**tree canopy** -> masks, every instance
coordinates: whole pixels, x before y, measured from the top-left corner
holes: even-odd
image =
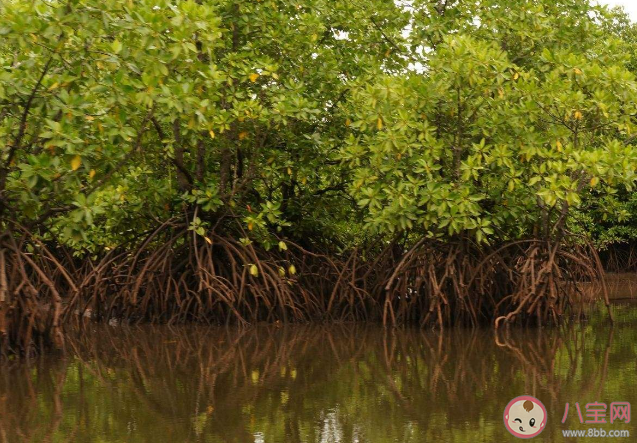
[[[622,12],[579,0],[538,1],[468,0],[389,2],[380,0],[228,1],[13,0],[0,6],[0,218],[7,248],[33,270],[15,265],[25,280],[30,272],[49,289],[57,285],[28,254],[45,246],[59,269],[69,266],[112,272],[113,288],[122,284],[118,272],[130,279],[130,309],[141,309],[136,294],[143,288],[192,294],[208,289],[212,307],[221,299],[240,319],[276,309],[299,318],[302,303],[324,313],[333,307],[336,291],[351,274],[345,305],[359,313],[383,305],[366,283],[373,271],[359,274],[355,267],[364,262],[371,269],[390,256],[396,271],[374,281],[378,289],[413,280],[399,273],[415,257],[409,250],[428,242],[447,246],[462,242],[465,257],[486,256],[509,241],[545,241],[552,245],[593,243],[599,248],[636,238],[633,188],[637,171],[635,27]],[[309,277],[332,279],[322,295],[298,289],[300,267]],[[77,299],[95,275],[73,284],[70,271],[60,271],[60,277]],[[237,311],[233,294],[247,291],[262,293]],[[272,284],[281,291],[264,309],[259,298],[271,293]],[[313,269],[309,259],[324,260],[332,271]],[[546,264],[560,256],[550,245]],[[150,284],[160,273],[167,278]],[[126,271],[112,269],[125,262]],[[219,265],[228,272],[218,277]]]
[[[3,211],[21,224],[45,226],[57,240],[83,251],[114,247],[192,205],[201,209],[191,221],[198,232],[219,222],[238,221],[248,238],[272,245],[272,233],[316,243],[326,236],[344,246],[359,243],[364,228],[376,233],[412,232],[439,238],[469,233],[480,243],[555,231],[593,191],[598,202],[633,184],[636,158],[633,143],[636,84],[631,68],[629,23],[620,15],[585,2],[486,1],[415,2],[405,5],[377,1],[355,2],[150,2],[88,1],[7,3],[2,10],[1,132],[4,164],[0,177]]]

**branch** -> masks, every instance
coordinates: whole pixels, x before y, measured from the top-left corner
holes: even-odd
[[[373,17],[370,17],[370,20],[376,29],[380,32],[382,36],[393,48],[397,50],[398,53],[404,53],[404,49],[399,47],[389,36],[387,36],[383,29],[380,26],[375,20]]]
[[[172,164],[184,175],[190,185],[194,184],[193,183],[193,179],[189,172],[183,165],[184,164],[179,162],[173,157],[170,158]],[[153,115],[151,119],[157,133],[163,144],[163,140],[166,140],[166,136],[158,121]]]
[[[44,78],[50,69],[53,59],[53,54],[51,56],[44,67],[25,104],[23,112],[20,119],[20,124],[18,132],[10,149],[7,159],[3,168],[0,172],[0,192],[4,190],[11,163],[16,153],[21,147],[26,130],[27,125],[27,121],[32,104],[38,90]]]
[[[151,118],[154,111],[154,109],[150,109],[142,122],[133,147],[118,163],[115,167],[93,184],[86,192],[87,196],[93,193],[107,181],[127,163],[130,159],[139,149],[141,145],[142,136],[143,136],[146,130],[146,125]]]

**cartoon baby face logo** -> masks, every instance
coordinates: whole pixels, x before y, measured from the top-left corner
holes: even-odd
[[[514,398],[509,402],[504,411],[504,424],[508,431],[513,435],[519,438],[527,439],[532,438],[540,434],[544,429],[546,424],[547,416],[546,410],[542,402],[531,396],[524,395]]]

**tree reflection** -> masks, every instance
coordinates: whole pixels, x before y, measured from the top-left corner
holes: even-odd
[[[637,400],[631,392],[636,392],[634,333],[633,328],[608,329],[592,320],[587,324],[565,329],[506,329],[501,331],[452,329],[443,334],[417,329],[390,329],[354,324],[322,326],[260,326],[249,329],[89,326],[71,337],[64,356],[3,368],[0,384],[0,442],[55,441],[169,442],[184,441],[217,442],[287,442],[482,441],[498,441],[507,435],[501,421],[503,408],[511,398],[524,394],[536,396],[546,405],[551,423],[546,432],[549,440],[561,438],[561,418],[565,402]]]

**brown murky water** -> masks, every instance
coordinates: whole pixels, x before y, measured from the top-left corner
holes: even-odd
[[[614,305],[617,324],[611,329],[603,315],[592,314],[588,321],[565,329],[517,329],[497,335],[493,330],[449,329],[443,334],[415,329],[386,330],[376,326],[354,325],[259,327],[246,330],[185,327],[93,327],[71,342],[66,356],[42,358],[29,364],[8,363],[0,367],[0,442],[384,442],[487,442],[516,441],[503,426],[502,413],[508,401],[524,393],[541,399],[549,414],[545,431],[534,440],[563,441],[562,430],[595,428],[630,430],[632,442],[637,433],[633,422],[598,425],[579,424],[573,403],[600,402],[628,401],[637,406],[637,304]],[[566,401],[572,405],[566,424],[561,423]]]

